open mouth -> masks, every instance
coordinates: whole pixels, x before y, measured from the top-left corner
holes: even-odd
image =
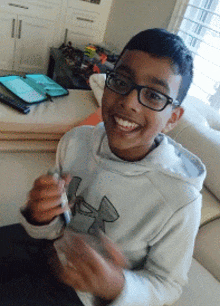
[[[136,129],[139,125],[133,122],[126,120],[125,120],[119,117],[115,116],[114,117],[114,118],[116,122],[118,127],[122,130],[128,132],[130,132]]]

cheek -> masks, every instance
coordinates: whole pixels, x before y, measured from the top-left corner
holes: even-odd
[[[106,91],[105,89],[103,95],[102,100],[102,104],[101,106],[102,110],[102,114],[103,120],[104,120],[106,112],[106,111],[108,108],[109,100],[109,96],[107,92]]]
[[[159,120],[159,126],[160,132],[163,132],[166,128],[167,124],[171,117],[171,113],[170,111],[166,111],[163,115],[162,113]]]
[[[116,98],[114,92],[110,91],[109,89],[105,88],[104,91],[102,99],[102,113],[103,121],[104,119],[110,110],[114,108],[114,104],[116,104]]]
[[[147,125],[147,131],[156,136],[159,133],[164,129],[166,125],[169,118],[168,114],[165,115],[165,114],[158,112],[154,112],[149,114],[146,119]]]
[[[105,101],[108,96],[109,92],[108,94],[108,90],[105,86],[103,93],[102,102],[102,104],[104,100]]]

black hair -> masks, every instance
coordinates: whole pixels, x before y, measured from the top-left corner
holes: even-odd
[[[161,58],[169,58],[174,65],[177,70],[177,74],[179,74],[182,76],[182,80],[178,94],[177,99],[181,105],[187,93],[192,82],[193,76],[193,59],[191,53],[183,41],[182,38],[177,35],[171,33],[164,29],[156,28],[148,29],[140,32],[130,39],[120,54],[119,60],[123,54],[126,50],[137,50],[146,52],[153,56]]]

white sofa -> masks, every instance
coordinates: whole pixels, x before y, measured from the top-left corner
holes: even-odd
[[[201,158],[207,169],[207,175],[202,192],[203,196],[202,216],[199,231],[196,240],[194,254],[191,269],[189,273],[189,283],[185,286],[181,299],[172,306],[215,306],[220,305],[220,114],[201,102],[197,99],[192,97],[187,97],[183,104],[185,111],[184,115],[174,130],[169,133],[170,136],[189,150]]]
[[[85,91],[71,90],[69,97],[59,98],[52,103],[47,102],[33,108],[30,114],[24,115],[17,113],[6,106],[0,104],[0,171],[1,175],[0,188],[0,226],[11,224],[19,222],[17,216],[19,208],[25,201],[27,194],[31,187],[35,178],[44,173],[52,166],[55,160],[55,154],[57,143],[63,134],[97,109],[100,104],[104,83],[104,77],[96,75],[91,81],[93,91]],[[179,124],[169,135],[191,151],[199,156],[207,167],[207,176],[203,190],[203,203],[201,225],[196,241],[194,256],[189,274],[189,282],[184,288],[181,298],[173,305],[178,306],[220,306],[220,163],[219,159],[220,153],[220,115],[192,97],[188,97],[184,103],[185,113]]]

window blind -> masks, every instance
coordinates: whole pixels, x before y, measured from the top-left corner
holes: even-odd
[[[173,14],[170,25],[168,29],[172,32],[177,33],[184,41],[191,51],[194,58],[194,74],[193,83],[190,88],[189,95],[194,96],[217,109],[220,110],[220,0],[191,0],[187,1],[178,1]]]

